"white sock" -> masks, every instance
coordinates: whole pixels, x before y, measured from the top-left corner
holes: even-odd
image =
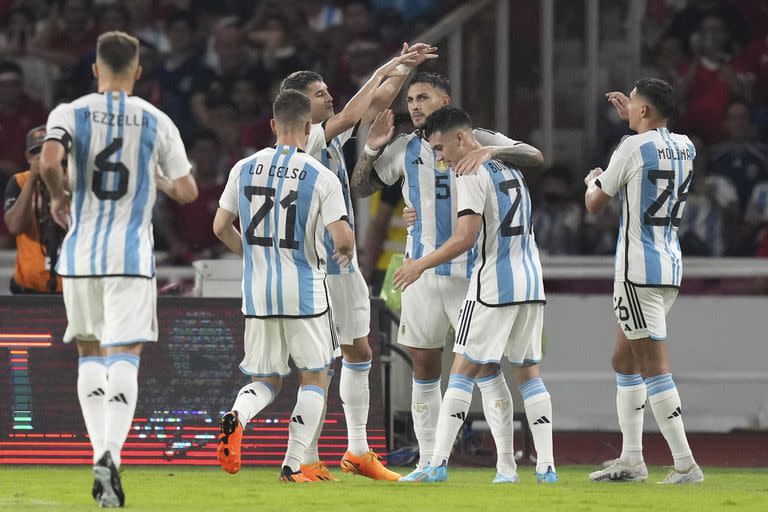
[[[237,412],[239,420],[243,428],[247,427],[248,422],[273,401],[275,396],[274,388],[269,383],[260,381],[254,381],[241,388],[233,405],[232,410]]]
[[[318,426],[325,402],[325,391],[319,387],[310,385],[303,386],[299,392],[296,405],[291,415],[291,420],[289,426],[289,438],[285,457],[282,466],[289,466],[293,472],[299,471],[307,448],[310,444]]]
[[[125,353],[120,353],[107,356],[107,373],[105,437],[104,449],[110,452],[116,466],[120,468],[121,458],[121,451],[130,429],[136,407],[138,391],[138,383],[137,379],[139,367],[140,357],[136,355]]]
[[[552,429],[552,408],[550,396],[541,378],[534,378],[520,385],[520,390],[524,400],[524,406],[528,422],[532,435],[537,456],[536,472],[541,474],[547,472],[550,467],[555,470],[553,450]]]
[[[441,392],[441,379],[427,380],[421,380],[414,378],[412,386],[412,404],[411,408],[415,434],[418,442],[420,458],[417,467],[422,469],[430,464],[434,450],[435,442],[435,433],[442,401]]]
[[[514,445],[513,441],[514,435],[513,410],[512,397],[503,373],[500,371],[495,374],[475,380],[481,392],[483,409],[485,418],[489,425],[493,436],[497,451],[497,472],[509,476],[515,474],[517,468],[514,456]]]
[[[327,411],[327,401],[326,399],[317,430],[305,454],[302,464],[307,465],[316,463],[320,461],[319,450],[318,444],[323,429]],[[327,383],[325,387],[325,395],[328,396],[328,390],[330,386],[332,378],[334,374],[334,370],[328,368],[328,376]]]
[[[441,405],[435,436],[435,446],[433,456],[430,465],[436,467],[447,463],[449,458],[457,435],[464,422],[471,403],[474,380],[464,375],[458,374],[451,374],[446,392]]]
[[[348,434],[348,451],[355,455],[363,455],[369,451],[366,428],[368,416],[370,393],[368,379],[371,365],[371,361],[360,363],[351,363],[344,359],[340,378],[339,392],[345,414]]]
[[[620,459],[631,465],[638,465],[643,463],[642,440],[645,406],[647,395],[646,386],[640,374],[626,374],[616,373],[617,392],[616,401],[619,424],[622,434],[622,451]]]
[[[84,420],[93,450],[93,463],[97,462],[104,450],[106,393],[107,383],[107,370],[105,357],[96,356],[81,356],[79,360],[77,385],[78,397]]]
[[[674,461],[675,468],[679,470],[686,470],[695,463],[687,441],[682,416],[681,403],[678,392],[670,373],[650,377],[645,379],[650,405],[657,423],[671,451]]]

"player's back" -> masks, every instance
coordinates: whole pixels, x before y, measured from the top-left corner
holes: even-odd
[[[350,225],[354,231],[354,214],[348,172],[343,148],[348,141],[356,136],[359,123],[334,138],[326,144],[324,123],[317,123],[312,126],[307,146],[307,152],[335,174],[340,182]],[[331,258],[334,248],[330,234],[326,230],[323,236],[323,258],[326,262],[326,272],[332,275],[345,274],[356,271],[358,267],[357,254],[356,249],[349,265],[341,266]]]
[[[279,145],[261,151],[237,163],[232,170],[227,187],[236,193],[244,249],[243,312],[248,317],[304,317],[320,315],[327,310],[328,304],[324,282],[325,276],[319,251],[322,240],[322,231],[330,220],[322,218],[322,212],[326,210],[324,203],[331,200],[331,190],[334,186],[340,188],[333,173],[308,154],[294,147]],[[339,203],[338,210],[343,215],[331,221],[339,220],[345,213],[343,205]]]
[[[108,92],[102,94],[94,93],[55,108],[49,116],[47,138],[61,141],[68,149],[67,173],[72,196],[70,226],[62,247],[58,270],[62,276],[137,276],[152,277],[155,271],[151,217],[156,195],[154,172],[158,166],[171,179],[187,175],[190,167],[178,130],[166,115],[143,99],[120,92]]]
[[[496,160],[489,160],[483,164],[476,174],[458,177],[458,183],[460,216],[469,213],[482,214],[483,223],[475,248],[477,259],[474,266],[467,298],[492,306],[539,302],[545,301],[541,267],[531,219],[531,197],[522,173],[516,169]]]
[[[666,128],[660,128],[643,133],[627,137],[616,150],[613,158],[625,159],[622,182],[624,186],[618,190],[623,205],[617,244],[616,267],[616,280],[646,285],[680,286],[682,274],[682,257],[677,234],[693,175],[694,146],[687,136],[669,132]]]

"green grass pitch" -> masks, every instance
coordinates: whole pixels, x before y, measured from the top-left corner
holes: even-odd
[[[355,511],[467,511],[520,510],[561,511],[743,511],[768,511],[768,469],[720,469],[704,467],[706,483],[696,486],[658,486],[654,482],[664,477],[665,468],[651,467],[649,482],[637,484],[595,484],[586,479],[592,467],[576,466],[558,468],[560,482],[553,485],[536,485],[531,466],[520,467],[521,484],[492,485],[493,469],[451,468],[448,482],[441,484],[403,484],[372,481],[335,472],[338,482],[287,485],[277,481],[278,469],[245,467],[237,476],[227,475],[218,468],[160,467],[127,466],[122,474],[127,510],[172,512],[177,511],[312,511],[336,510]],[[0,466],[0,510],[27,511],[93,511],[99,507],[90,497],[91,476],[88,467],[16,467]]]

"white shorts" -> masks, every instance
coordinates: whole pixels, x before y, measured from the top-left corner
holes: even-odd
[[[465,300],[461,313],[454,348],[454,352],[477,364],[500,363],[502,356],[506,356],[513,367],[540,363],[542,356],[543,304],[539,303],[489,307],[475,301]]]
[[[634,285],[628,282],[615,282],[613,299],[614,305],[614,311],[619,325],[627,338],[633,340],[648,338],[658,341],[665,340],[667,336],[666,323],[666,316],[675,300],[678,294],[678,289],[669,287],[643,287]]]
[[[102,346],[116,346],[158,341],[157,308],[157,287],[155,278],[131,277],[94,277],[72,278],[63,277],[62,288],[68,323],[64,336],[65,344],[74,340],[90,341],[99,340]]]
[[[334,321],[340,345],[352,345],[355,339],[367,337],[370,331],[370,301],[368,287],[362,275],[358,270],[347,274],[333,275],[327,275],[326,280]]]
[[[444,347],[446,337],[450,326],[457,330],[459,316],[469,285],[469,279],[455,276],[440,276],[432,274],[424,274],[402,293],[400,328],[398,336],[398,343],[405,346],[423,349],[435,349]]]
[[[284,376],[291,374],[288,362],[290,356],[298,370],[309,371],[321,371],[328,367],[334,358],[339,356],[338,344],[330,313],[326,312],[320,316],[304,318],[246,318],[245,323],[244,348],[244,357],[239,367],[244,374],[257,377]]]

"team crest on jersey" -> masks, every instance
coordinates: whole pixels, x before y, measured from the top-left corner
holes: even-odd
[[[285,148],[282,150],[282,154],[284,155],[288,155],[289,151],[290,152],[289,148]]]
[[[447,171],[449,167],[448,166],[445,162],[441,160],[436,162],[436,169],[441,172],[443,172]]]

